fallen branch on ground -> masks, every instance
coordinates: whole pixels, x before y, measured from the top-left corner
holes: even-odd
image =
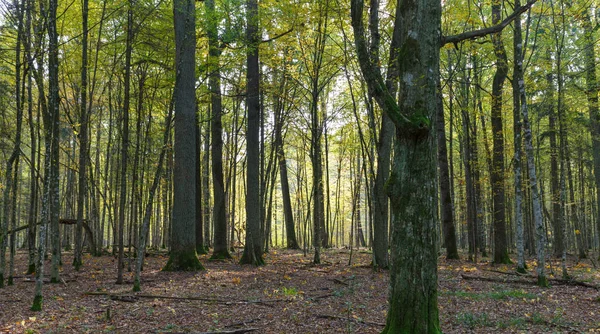
[[[383,328],[385,325],[384,323],[380,323],[365,321],[363,320],[350,317],[343,317],[331,315],[325,315],[327,314],[323,315],[314,315],[318,318],[330,319],[347,321],[351,321],[368,325],[382,326]]]
[[[528,280],[511,280],[479,276],[472,276],[461,274],[462,278],[468,280],[476,280],[492,282],[505,283],[512,283],[521,284],[536,285],[537,283],[536,281]],[[599,287],[585,282],[579,281],[572,279],[548,279],[548,282],[553,283],[559,285],[564,285],[579,286],[596,289],[598,291]]]
[[[490,272],[502,274],[507,275],[523,277],[528,277],[535,278],[534,276],[517,272],[506,272],[498,270],[488,269],[482,269],[482,270]]]
[[[160,295],[142,294],[116,294],[108,292],[99,291],[95,292],[86,292],[85,295],[90,295],[107,296],[112,299],[115,298],[137,298],[160,299],[183,300],[190,300],[199,301],[229,305],[238,304],[262,304],[278,302],[289,302],[290,300],[279,299],[261,300],[252,300],[234,301],[230,301],[219,299],[196,297],[191,296],[187,297],[169,296]]]
[[[229,330],[219,331],[199,332],[185,332],[187,334],[237,334],[241,334],[250,332],[258,330],[258,328],[245,328],[243,329]],[[183,334],[184,332],[176,332],[173,334]]]
[[[257,318],[253,319],[245,321],[235,323],[225,326],[225,328],[236,327],[240,326],[244,326],[250,323],[256,322],[256,321],[260,320],[260,318]]]

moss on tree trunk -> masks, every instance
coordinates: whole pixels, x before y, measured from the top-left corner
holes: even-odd
[[[198,258],[194,249],[190,251],[178,251],[172,250],[169,260],[165,266],[162,270],[165,271],[195,271],[204,270],[204,268],[200,262]]]

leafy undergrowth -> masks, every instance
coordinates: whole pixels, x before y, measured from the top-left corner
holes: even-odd
[[[374,272],[369,266],[371,255],[366,252],[355,252],[352,266],[348,266],[349,250],[328,250],[323,253],[324,265],[312,265],[310,256],[304,257],[301,252],[274,249],[266,258],[267,265],[259,268],[238,265],[239,252],[229,261],[209,261],[207,256],[200,257],[207,271],[178,273],[159,271],[168,259],[165,255],[148,256],[142,278],[142,292],[132,293],[132,274],[126,272],[124,285],[115,285],[116,261],[110,256],[95,258],[85,255],[83,270],[75,273],[69,264],[62,268],[60,284],[44,284],[44,311],[30,312],[34,286],[32,278],[23,274],[26,270],[26,254],[20,252],[17,257],[17,277],[14,285],[0,289],[0,333],[111,333],[183,333],[255,329],[254,333],[377,333],[383,329],[387,306],[388,272]],[[533,277],[515,275],[511,266],[493,266],[485,261],[477,265],[464,261],[446,261],[440,258],[439,301],[441,327],[445,333],[552,332],[585,332],[600,331],[600,303],[598,291],[592,287],[552,284],[550,288],[539,288],[526,282],[535,281]],[[570,272],[578,281],[593,285],[600,284],[600,274],[585,262],[570,266]],[[66,265],[71,263],[73,254],[65,253],[63,260]],[[486,281],[479,278],[489,278],[497,282]],[[552,269],[559,272],[554,262]]]

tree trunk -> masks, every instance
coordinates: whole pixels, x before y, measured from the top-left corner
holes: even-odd
[[[202,180],[201,173],[202,168],[201,138],[201,125],[198,107],[198,102],[196,102],[195,127],[196,135],[196,139],[195,143],[196,147],[196,161],[195,165],[196,173],[196,197],[195,201],[196,219],[196,250],[197,254],[209,254],[205,243],[204,232],[204,224],[209,224],[202,219],[204,218],[203,211]]]
[[[9,236],[8,232],[13,204],[11,200],[15,199],[11,194],[13,191],[13,183],[17,182],[14,171],[18,170],[18,162],[20,153],[21,130],[23,109],[21,97],[21,79],[22,63],[21,48],[23,32],[23,6],[19,5],[18,1],[14,1],[14,17],[17,28],[17,36],[15,48],[15,91],[17,126],[14,145],[10,156],[6,163],[5,182],[3,192],[3,214],[0,223],[0,288],[4,287],[4,280],[6,265],[6,249],[9,237],[11,242],[10,249],[13,254],[14,242],[14,233]],[[13,285],[13,273],[11,267],[8,273],[8,285]]]
[[[363,76],[381,109],[390,116],[397,129],[393,171],[388,182],[393,216],[390,291],[386,326],[382,333],[440,333],[437,303],[437,240],[435,203],[436,199],[436,146],[435,135],[430,128],[438,110],[439,38],[441,7],[440,1],[421,0],[409,3],[398,3],[403,25],[401,29],[402,42],[400,50],[404,56],[400,58],[400,105],[384,86],[378,65],[371,62],[366,45],[362,20],[363,0],[352,0],[351,5],[353,29],[358,58]]]
[[[593,167],[596,192],[596,208],[600,211],[600,113],[598,105],[598,87],[596,71],[595,50],[595,46],[596,42],[593,34],[594,32],[590,15],[590,9],[586,9],[583,15],[584,41],[584,61],[586,76],[586,91],[590,123],[590,128],[592,143]],[[600,213],[596,213],[596,229],[600,234]]]
[[[246,11],[247,21],[246,37],[247,43],[247,76],[246,101],[248,118],[246,139],[247,145],[247,170],[246,175],[247,179],[246,200],[246,234],[244,251],[240,263],[245,264],[251,264],[256,266],[264,264],[262,243],[260,215],[260,171],[259,166],[260,162],[259,141],[260,121],[259,80],[259,45],[260,35],[258,27],[258,0],[247,0],[247,7]]]
[[[459,259],[456,240],[456,235],[453,215],[452,200],[450,190],[450,177],[448,163],[448,154],[446,146],[445,126],[443,105],[442,96],[438,95],[438,105],[436,117],[436,133],[438,149],[437,153],[438,157],[440,198],[441,202],[441,218],[443,230],[444,243],[446,247],[446,259]],[[440,92],[442,84],[438,83]]]
[[[211,100],[211,129],[212,145],[211,150],[213,185],[213,216],[214,238],[214,250],[211,259],[224,259],[231,258],[228,247],[227,240],[226,197],[223,170],[223,130],[221,118],[223,114],[220,81],[221,73],[219,59],[221,51],[218,44],[218,17],[216,13],[214,0],[207,0],[205,4],[206,8],[206,29],[208,37],[209,47],[208,69],[209,73],[209,85]]]
[[[522,66],[523,58],[522,33],[520,17],[518,17],[514,23],[513,41],[514,55],[514,62],[512,86],[513,88],[513,102],[514,144],[514,165],[515,199],[515,215],[516,235],[517,257],[517,272],[526,273],[526,267],[524,255],[523,201],[522,186],[522,172],[521,168],[522,164],[522,152],[521,113],[522,103],[527,104],[526,100],[521,101],[521,97],[520,88],[524,90],[523,65]],[[520,0],[516,0],[514,7],[517,8]]]
[[[491,177],[491,181],[493,204],[493,219],[494,247],[493,262],[499,264],[506,264],[511,262],[508,255],[505,207],[504,137],[502,116],[503,108],[503,85],[508,73],[508,67],[507,58],[501,36],[501,32],[492,35],[492,40],[497,59],[496,60],[496,72],[494,76],[492,90],[491,122],[493,137],[493,168]],[[495,25],[501,21],[501,14],[502,0],[493,0],[492,5],[492,24]]]
[[[86,198],[86,179],[88,136],[87,89],[88,89],[87,70],[88,53],[87,49],[88,45],[88,0],[83,0],[82,5],[82,51],[80,99],[79,150],[79,169],[78,186],[77,209],[77,222],[75,240],[75,246],[73,264],[74,269],[78,272],[83,264],[82,259],[82,224],[84,217],[84,202]]]
[[[44,123],[46,140],[45,144],[46,156],[44,166],[45,173],[44,184],[44,192],[42,202],[42,215],[43,223],[40,229],[38,255],[36,271],[36,284],[32,311],[42,311],[43,297],[42,293],[44,269],[45,245],[47,226],[50,225],[52,230],[52,260],[51,281],[58,281],[58,253],[60,249],[58,230],[59,188],[58,177],[58,156],[59,150],[58,146],[59,108],[58,61],[58,35],[56,27],[57,9],[57,0],[49,0],[47,26],[48,36],[48,83],[49,87],[48,106],[44,115]]]
[[[28,265],[27,274],[33,274],[35,270],[36,230],[36,223],[38,219],[37,213],[38,207],[37,203],[38,199],[37,163],[36,155],[39,156],[37,138],[35,128],[40,126],[39,122],[34,123],[33,115],[32,72],[34,68],[33,56],[31,53],[31,48],[32,40],[31,36],[32,20],[32,13],[33,0],[28,0],[27,21],[27,40],[25,44],[25,51],[28,62],[29,69],[27,78],[28,82],[27,89],[30,138],[31,149],[30,152],[30,188],[28,224],[29,225],[27,234],[28,248]],[[38,111],[38,119],[40,113]]]
[[[168,271],[195,271],[204,269],[196,254],[195,230],[196,219],[194,207],[196,202],[196,180],[198,176],[195,172],[196,147],[195,104],[195,52],[196,42],[195,19],[195,0],[175,0],[173,4],[175,33],[176,59],[176,77],[174,93],[175,115],[175,130],[173,184],[174,197],[172,219],[172,238],[169,260],[163,270]]]
[[[135,272],[133,291],[141,291],[140,283],[140,275],[145,256],[145,253],[147,241],[147,237],[149,229],[153,203],[154,197],[161,178],[164,158],[169,139],[173,109],[172,105],[165,119],[165,128],[163,138],[163,147],[160,153],[157,167],[151,187],[149,190],[148,201],[145,208],[145,212],[142,226],[138,245],[137,246],[137,258]]]
[[[123,284],[124,250],[124,236],[125,214],[127,191],[127,170],[128,158],[129,136],[129,116],[130,94],[131,63],[133,32],[133,0],[129,0],[127,15],[127,33],[125,59],[123,115],[122,117],[121,148],[120,177],[119,212],[118,225],[118,245],[119,249],[117,265],[117,284]]]

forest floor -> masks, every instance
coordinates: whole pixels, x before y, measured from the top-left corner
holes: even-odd
[[[142,293],[131,293],[133,274],[125,271],[126,285],[116,285],[116,261],[112,256],[94,257],[85,254],[83,270],[76,272],[71,267],[72,253],[64,253],[60,284],[44,284],[44,303],[42,312],[30,312],[34,288],[33,278],[26,276],[26,253],[19,252],[16,261],[17,276],[14,285],[0,289],[0,333],[177,333],[212,332],[234,333],[241,329],[254,329],[253,333],[377,333],[383,330],[387,308],[388,271],[375,272],[369,266],[371,255],[365,251],[354,252],[352,265],[348,265],[350,251],[346,249],[326,250],[322,256],[325,264],[313,266],[311,256],[303,256],[302,252],[275,249],[265,256],[267,265],[257,268],[236,264],[241,253],[235,253],[232,261],[209,261],[206,255],[200,259],[207,271],[172,273],[159,270],[167,261],[166,255],[156,254],[148,258],[142,276]],[[513,266],[492,266],[485,257],[478,265],[465,261],[445,261],[442,256],[439,261],[439,305],[441,328],[446,333],[520,333],[571,333],[600,331],[600,292],[594,287],[600,285],[600,273],[589,260],[577,263],[570,261],[570,272],[582,285],[569,285],[553,280],[549,288],[537,288],[534,276],[515,274]],[[553,262],[551,268],[559,275],[559,262]]]

